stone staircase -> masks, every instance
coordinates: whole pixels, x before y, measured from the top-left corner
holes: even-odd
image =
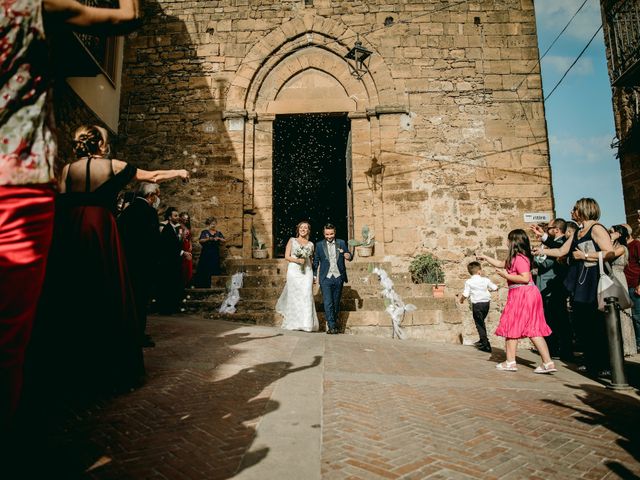
[[[279,259],[259,260],[243,260],[227,260],[226,268],[230,275],[212,277],[212,289],[188,289],[184,308],[191,313],[200,313],[206,317],[262,325],[277,326],[281,324],[281,316],[275,312],[275,305],[284,286],[286,278],[287,261]],[[344,286],[341,304],[340,322],[344,333],[391,337],[391,318],[385,310],[385,302],[380,293],[382,289],[377,276],[369,272],[370,265],[378,266],[391,273],[391,263],[355,261],[347,265],[350,282]],[[411,282],[409,274],[390,274],[395,290],[406,303],[415,304],[417,311],[407,312],[402,325],[409,338],[420,338],[450,343],[461,343],[463,315],[456,305],[454,297],[433,298],[430,285],[416,285]],[[245,273],[236,314],[219,314],[218,309],[226,297],[226,285],[230,282],[231,274],[240,271]],[[322,331],[325,323],[321,293],[317,287],[315,295],[316,306]]]

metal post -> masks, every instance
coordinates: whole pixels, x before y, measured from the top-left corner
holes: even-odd
[[[604,299],[606,304],[605,315],[605,322],[608,342],[611,371],[611,383],[608,388],[615,389],[629,389],[624,369],[624,364],[623,347],[617,297],[608,297]]]

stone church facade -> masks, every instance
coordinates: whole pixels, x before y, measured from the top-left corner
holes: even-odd
[[[365,224],[376,233],[373,261],[390,261],[395,271],[404,271],[414,254],[430,252],[445,262],[446,282],[457,289],[466,275],[465,265],[477,251],[504,255],[508,230],[524,226],[525,212],[553,212],[547,135],[540,74],[533,0],[422,1],[240,0],[201,1],[146,0],[144,27],[128,37],[125,45],[117,152],[121,158],[145,168],[188,168],[193,174],[189,184],[172,182],[163,187],[163,204],[190,211],[197,232],[207,216],[215,216],[228,239],[228,257],[251,258],[252,230],[267,244],[270,256],[280,256],[283,232],[293,236],[293,226],[307,214],[317,230],[326,220],[344,226],[338,236],[357,237]],[[367,70],[361,78],[352,75],[345,57],[358,39],[371,54]],[[326,210],[325,200],[338,198],[338,210]],[[295,192],[312,193],[296,201]],[[338,159],[330,166],[324,155]],[[277,207],[278,198],[290,199]]]

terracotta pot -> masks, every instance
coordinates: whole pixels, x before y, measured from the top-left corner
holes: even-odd
[[[441,285],[433,285],[432,290],[433,297],[440,298],[444,297],[445,289],[445,285],[443,284]]]
[[[268,253],[267,249],[253,249],[252,251],[252,255],[254,259],[264,259],[268,258]]]
[[[373,246],[357,246],[356,249],[358,256],[363,257],[368,257],[372,256]]]

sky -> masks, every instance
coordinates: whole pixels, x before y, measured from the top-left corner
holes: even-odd
[[[601,31],[558,88],[545,103],[545,107],[550,147],[553,189],[557,217],[568,219],[574,202],[581,197],[591,197],[597,199],[602,211],[601,222],[606,226],[627,222],[625,218],[619,163],[611,146],[615,136],[610,83],[608,75],[603,35]],[[542,60],[542,76],[544,95],[547,96],[602,23],[599,0],[587,0],[586,4],[554,46]],[[585,0],[534,0],[540,53],[542,55]]]

